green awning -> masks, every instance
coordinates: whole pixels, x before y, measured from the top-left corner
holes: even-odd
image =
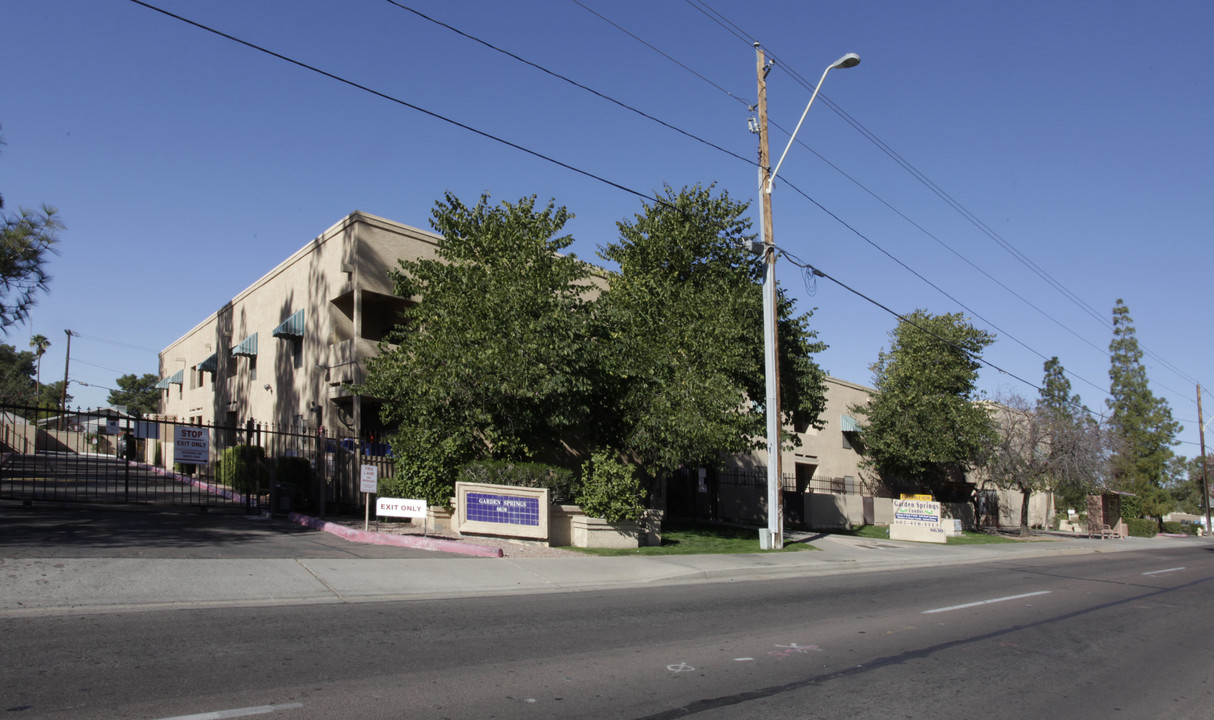
[[[258,353],[258,334],[254,333],[247,337],[234,347],[232,348],[231,353],[234,356],[243,356],[256,357]]]
[[[206,372],[215,373],[217,369],[218,355],[214,353],[196,365],[196,370]]]
[[[171,379],[166,377],[160,380],[155,386],[156,389],[164,389],[168,388]]]
[[[304,336],[305,324],[305,309],[300,309],[294,313],[272,331],[273,337],[282,337],[301,338]]]
[[[184,378],[184,370],[179,370],[168,379],[168,384],[175,384],[182,385]]]
[[[860,427],[857,421],[849,415],[843,414],[841,417],[841,426],[842,432],[860,432]]]

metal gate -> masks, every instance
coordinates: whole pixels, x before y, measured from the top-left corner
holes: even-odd
[[[281,427],[249,420],[240,425],[182,423],[153,418],[141,420],[107,408],[54,414],[36,408],[0,406],[0,498],[30,501],[180,505],[254,512],[294,509],[324,514],[326,510],[340,512],[355,509],[364,499],[359,492],[360,465],[376,464],[381,478],[389,477],[394,469],[390,450],[385,444],[330,437],[310,427]],[[260,469],[252,474],[253,481],[234,485],[219,468],[226,451],[237,446],[253,446]],[[189,431],[205,443],[205,463],[174,456],[179,428]],[[119,448],[128,442],[134,446],[129,459],[119,456]]]

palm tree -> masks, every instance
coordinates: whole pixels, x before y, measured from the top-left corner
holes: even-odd
[[[41,358],[51,344],[49,340],[43,335],[39,334],[31,337],[30,342],[30,346],[35,350],[37,362],[36,398],[35,407],[40,407],[40,395],[42,386],[40,378],[40,368]]]

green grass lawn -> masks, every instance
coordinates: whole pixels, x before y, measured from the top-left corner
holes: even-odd
[[[787,543],[782,551],[764,551],[759,548],[758,529],[718,526],[675,524],[663,524],[663,542],[661,546],[630,549],[584,548],[570,547],[566,549],[597,556],[646,556],[704,554],[725,554],[771,552],[792,552],[818,549],[806,543]],[[961,536],[948,538],[946,543],[954,545],[974,545],[1022,542],[1015,538],[976,532],[966,532]],[[887,526],[868,525],[850,530],[832,530],[823,532],[873,539],[889,539]]]
[[[670,523],[664,524],[662,530],[663,541],[661,546],[629,549],[581,548],[566,548],[588,554],[600,556],[677,555],[700,554],[727,554],[769,552],[792,552],[817,549],[805,543],[786,543],[785,548],[779,551],[760,551],[758,529],[702,525],[698,526]]]

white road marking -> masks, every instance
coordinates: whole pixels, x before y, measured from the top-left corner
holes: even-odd
[[[1052,591],[1038,591],[1030,593],[987,600],[970,603],[947,607],[923,611],[922,614],[929,614],[938,613],[996,603],[1047,594]]]
[[[1146,572],[1141,574],[1145,576],[1154,575],[1172,572],[1185,570],[1187,567],[1175,567],[1177,568],[1172,568],[1161,570]]]
[[[752,657],[737,657],[739,658],[734,658],[734,661],[740,662],[747,661],[752,661],[755,659]]]
[[[303,707],[302,703],[287,703],[283,704],[259,706],[242,708],[163,718],[158,720],[223,720],[254,715],[265,714],[281,710],[295,709]]]

